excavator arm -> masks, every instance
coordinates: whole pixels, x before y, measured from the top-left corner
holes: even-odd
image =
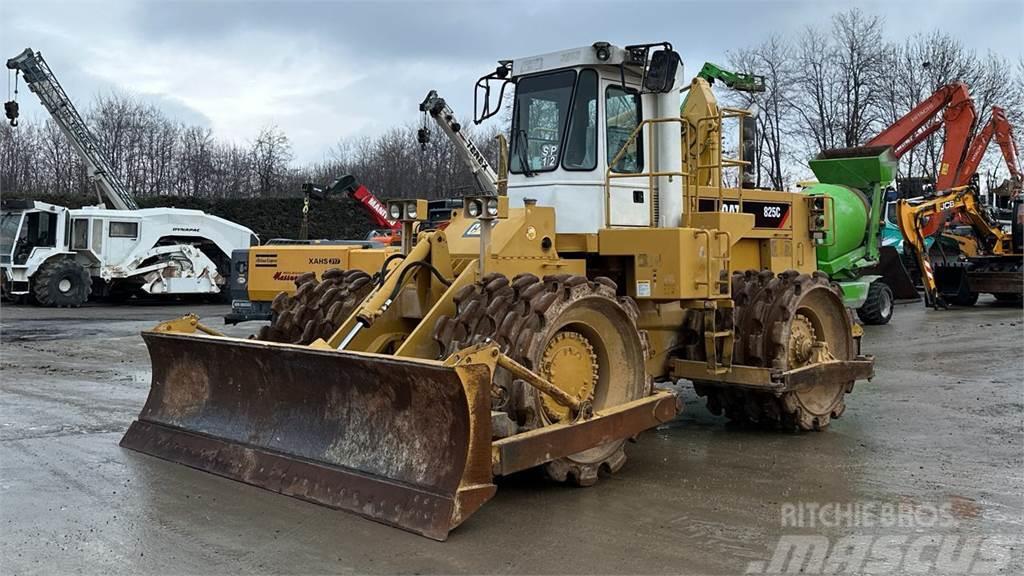
[[[993,137],[1000,147],[1012,180],[1020,182],[1021,174],[1017,164],[1017,153],[1012,128],[1002,108],[993,105],[990,119],[972,141],[956,181],[956,186],[966,186],[976,172]]]
[[[976,112],[967,85],[959,82],[943,86],[869,142],[866,146],[892,146],[898,159],[940,128],[945,127],[945,142],[941,161],[936,179],[936,189],[941,190],[952,188],[956,182],[976,117]]]

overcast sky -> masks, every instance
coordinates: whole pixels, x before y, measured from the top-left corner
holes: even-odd
[[[494,67],[495,61],[606,41],[619,45],[670,40],[692,74],[706,61],[725,63],[726,51],[755,44],[773,32],[794,36],[807,25],[827,27],[832,14],[854,4],[885,17],[888,37],[896,38],[941,27],[981,53],[991,49],[1016,62],[1024,29],[1024,1],[889,0],[884,2],[709,0],[698,2],[579,1],[505,2],[353,2],[342,0],[307,2],[165,0],[161,2],[0,0],[0,55],[10,58],[27,46],[42,52],[70,95],[82,107],[98,94],[114,89],[130,92],[155,102],[176,119],[212,127],[217,137],[245,143],[264,125],[277,125],[288,134],[299,162],[321,160],[340,138],[379,133],[391,126],[419,119],[416,106],[429,89],[437,89],[461,115],[471,115],[473,83]],[[21,96],[23,114],[34,119],[45,116],[35,97],[26,91]]]

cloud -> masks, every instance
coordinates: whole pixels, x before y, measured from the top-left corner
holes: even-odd
[[[299,161],[320,160],[339,139],[377,134],[397,124],[417,121],[416,105],[428,89],[438,89],[461,115],[471,115],[473,82],[499,59],[542,53],[607,40],[619,44],[670,40],[682,54],[688,71],[696,71],[705,60],[724,62],[728,50],[755,44],[772,32],[794,37],[806,26],[828,27],[831,14],[846,7],[846,3],[809,1],[643,2],[568,1],[493,2],[205,1],[176,0],[171,2],[4,0],[0,7],[0,49],[12,56],[28,45],[43,52],[74,100],[85,103],[97,93],[113,89],[129,91],[162,105],[174,118],[211,125],[218,137],[246,142],[267,125],[277,125],[289,135]],[[866,10],[887,15],[887,29],[892,39],[941,26],[981,52],[991,48],[1014,59],[1021,53],[1016,40],[1024,11],[1020,2],[939,2],[910,0],[903,2],[861,3]]]

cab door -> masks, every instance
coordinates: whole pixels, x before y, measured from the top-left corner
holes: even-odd
[[[608,208],[608,221],[610,226],[627,226],[646,227],[652,225],[652,202],[649,178],[640,175],[647,172],[647,155],[645,150],[647,127],[631,142],[630,137],[643,118],[642,97],[636,90],[609,79],[602,79],[600,99],[602,103],[604,164],[610,168]]]

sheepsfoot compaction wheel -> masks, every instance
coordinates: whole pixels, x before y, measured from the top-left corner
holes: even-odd
[[[808,275],[790,271],[774,276],[769,272],[748,272],[733,276],[736,344],[734,352],[734,364],[763,367],[785,372],[838,360],[854,360],[857,347],[852,334],[852,319],[843,304],[840,290],[823,274]],[[828,426],[832,419],[841,416],[845,409],[845,395],[852,390],[854,380],[819,379],[810,384],[780,393],[695,381],[695,389],[699,395],[706,396],[709,410],[735,420],[799,430],[821,430]]]
[[[511,280],[499,274],[489,274],[478,283],[468,286],[456,295],[457,311],[454,316],[441,318],[433,333],[443,356],[477,343],[492,339],[511,358],[578,400],[588,402],[595,412],[638,399],[650,393],[650,381],[646,373],[647,346],[646,335],[635,326],[639,310],[631,299],[617,296],[615,283],[607,278],[588,279],[581,276],[560,275],[541,278],[531,274],[518,275]],[[573,417],[568,408],[500,369],[495,375],[492,410],[506,412],[519,432],[572,421]],[[599,471],[616,472],[625,463],[624,440],[617,440],[548,463],[544,466],[548,475],[559,481],[570,480],[580,485],[591,485],[597,481]]]

